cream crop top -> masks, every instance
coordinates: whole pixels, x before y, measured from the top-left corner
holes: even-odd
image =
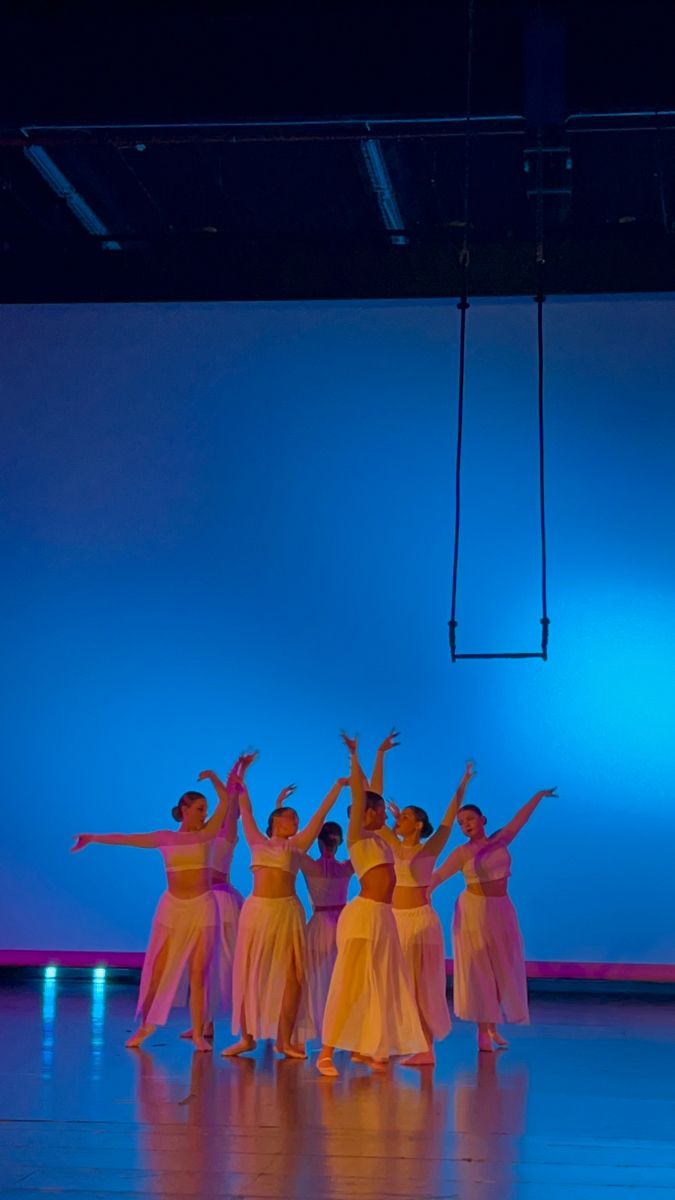
[[[389,865],[394,865],[394,857],[390,846],[375,834],[371,834],[363,837],[349,846],[349,855],[359,882],[369,870],[376,866],[384,864]]]
[[[400,887],[430,887],[435,863],[435,856],[431,854],[423,854],[423,846],[410,847],[402,845],[394,849],[394,863],[396,874],[396,884]]]
[[[301,861],[301,867],[313,908],[345,906],[350,881],[354,872],[351,862],[338,862],[334,859],[313,859],[304,854]]]
[[[211,843],[212,850],[211,855],[211,865],[214,870],[225,876],[229,877],[234,852],[237,841],[229,841],[225,836],[218,836]]]
[[[158,847],[163,858],[167,872],[175,872],[207,868],[211,865],[210,861],[213,839],[203,839],[199,841],[189,841],[171,842]],[[188,838],[189,834],[178,834],[174,836]]]
[[[251,844],[251,869],[255,870],[264,867],[269,867],[284,871],[296,876],[300,866],[300,861],[302,852],[289,843],[287,839],[273,837]]]
[[[466,884],[479,884],[509,877],[511,873],[511,855],[505,842],[498,840],[498,835],[494,835],[488,841],[464,862],[462,869]]]

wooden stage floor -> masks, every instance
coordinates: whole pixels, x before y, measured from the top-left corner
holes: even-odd
[[[339,1081],[321,1079],[310,1064],[278,1060],[267,1046],[251,1060],[225,1061],[218,1055],[193,1054],[189,1045],[177,1039],[180,1021],[155,1034],[147,1052],[126,1051],[122,1043],[132,1024],[135,988],[103,977],[74,978],[62,970],[51,978],[11,978],[0,984],[0,1196],[29,1200],[41,1197],[235,1197],[324,1200],[352,1197],[487,1200],[663,1200],[675,1194],[675,1006],[671,997],[534,995],[531,1028],[512,1030],[511,1049],[498,1056],[477,1055],[471,1029],[459,1023],[440,1048],[436,1070],[415,1071],[397,1066],[381,1076],[342,1061]],[[226,1029],[217,1029],[217,1047],[227,1043]]]

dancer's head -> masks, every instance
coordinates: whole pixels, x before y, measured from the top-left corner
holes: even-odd
[[[365,829],[375,831],[383,827],[386,819],[386,812],[384,799],[379,793],[369,790],[365,790],[365,804],[364,825]]]
[[[365,808],[364,817],[364,829],[376,831],[384,826],[386,818],[385,802],[383,798],[380,794],[367,789],[364,793]],[[351,815],[351,805],[347,809],[348,815]]]
[[[186,831],[194,832],[202,828],[206,819],[208,807],[206,797],[201,793],[194,791],[189,791],[183,794],[172,810],[173,819],[185,827]]]
[[[288,806],[282,806],[273,810],[268,820],[266,831],[267,835],[286,839],[292,837],[297,833],[299,825],[299,819],[296,810]]]
[[[433,827],[425,810],[414,804],[402,809],[396,823],[396,830],[404,839],[408,839],[414,843],[429,837],[433,831]]]
[[[337,822],[331,821],[327,821],[323,826],[318,836],[318,840],[320,848],[321,856],[325,858],[334,858],[340,845],[343,843],[343,832],[341,827]]]
[[[459,810],[457,819],[460,827],[465,836],[470,840],[476,840],[485,836],[486,817],[478,807],[471,804],[462,806]]]

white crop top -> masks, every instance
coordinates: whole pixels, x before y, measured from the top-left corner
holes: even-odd
[[[307,855],[303,855],[301,862],[301,869],[306,882],[313,908],[345,906],[347,899],[347,894],[350,880],[354,872],[350,862],[341,862],[328,858],[312,859]]]
[[[225,876],[229,876],[230,869],[237,840],[231,842],[225,836],[220,836],[215,838],[211,844],[212,849],[211,856],[211,865],[214,870]]]
[[[424,854],[422,845],[412,847],[401,845],[394,850],[394,862],[396,874],[396,882],[398,887],[430,887],[435,863],[435,856],[431,854]]]
[[[394,859],[391,848],[380,838],[375,833],[363,837],[349,846],[349,853],[351,861],[358,879],[362,880],[365,874],[374,867],[382,864],[393,865]]]
[[[212,840],[204,839],[199,841],[191,841],[172,842],[158,847],[164,861],[167,872],[174,872],[199,869],[209,867],[212,844]],[[179,836],[188,838],[187,833]]]
[[[270,867],[287,872],[295,876],[299,870],[301,854],[287,839],[272,837],[259,842],[255,842],[251,847],[251,869],[255,870],[262,867]]]
[[[504,842],[498,840],[498,835],[494,835],[468,859],[464,863],[462,869],[467,884],[479,884],[509,877],[511,873],[511,856],[507,846]]]

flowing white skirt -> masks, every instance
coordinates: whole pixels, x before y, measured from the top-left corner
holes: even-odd
[[[337,930],[337,958],[331,980],[323,1021],[322,1040],[325,1045],[349,1050],[377,1058],[417,1053],[427,1049],[410,980],[403,956],[391,906],[358,896],[348,904],[339,918]]]
[[[240,893],[229,884],[222,883],[214,886],[213,891],[218,910],[218,930],[211,974],[207,1010],[212,1018],[216,1014],[230,1015],[232,1010],[232,997],[233,967],[240,911],[244,901]]]
[[[305,972],[302,996],[297,1026],[298,1039],[303,1042],[321,1037],[324,1012],[332,975],[337,956],[337,928],[342,908],[315,911],[307,926]]]
[[[496,1023],[502,1021],[519,1024],[529,1024],[529,1015],[523,941],[515,909],[509,897],[484,897],[465,890],[459,897],[454,912],[452,931],[454,962],[453,996],[455,1014],[465,1020]]]
[[[232,1028],[234,1033],[239,1031],[243,1011],[248,1033],[257,1039],[276,1038],[284,992],[290,970],[294,970],[298,979],[303,980],[305,957],[305,912],[297,896],[275,899],[249,896],[244,902],[240,915],[233,970],[232,1007]]]
[[[137,1013],[145,1023],[160,1025],[166,1024],[171,1007],[175,1004],[185,1003],[187,996],[185,981],[190,959],[194,951],[203,947],[206,951],[204,973],[207,990],[212,970],[218,920],[218,906],[211,891],[190,899],[180,899],[167,892],[162,895],[154,916],[141,976]]]
[[[402,949],[421,1016],[434,1040],[441,1040],[450,1033],[451,1022],[446,993],[447,983],[443,932],[438,914],[428,903],[411,909],[393,909]]]

